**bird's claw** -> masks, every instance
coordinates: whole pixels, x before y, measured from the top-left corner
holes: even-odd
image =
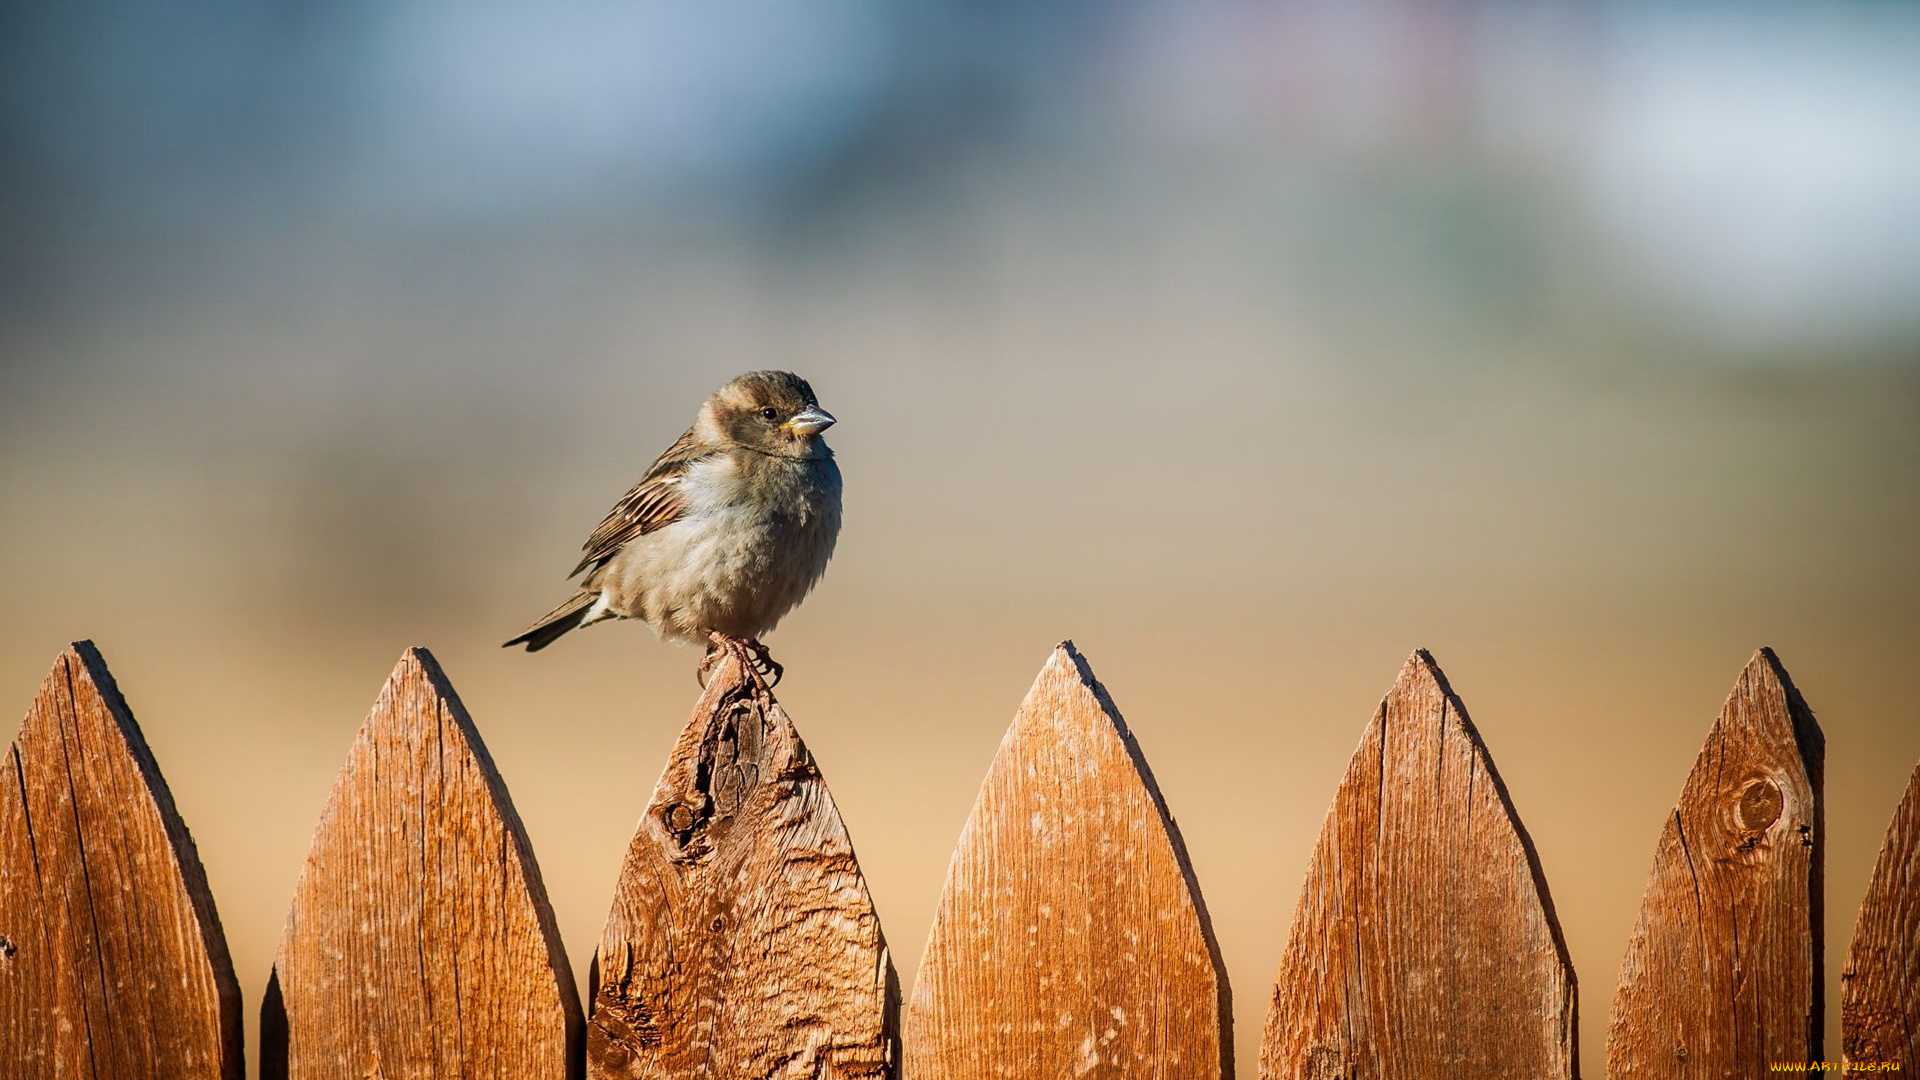
[[[762,679],[769,688],[777,684],[783,675],[783,667],[772,659],[768,648],[756,639],[739,639],[713,632],[709,637],[710,645],[697,670],[697,680],[702,688],[706,686],[712,670],[722,655],[732,655]]]
[[[749,639],[746,644],[748,661],[769,688],[778,684],[783,675],[783,666],[772,659],[769,649],[756,639]]]

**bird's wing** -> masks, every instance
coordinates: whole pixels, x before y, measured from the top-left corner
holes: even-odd
[[[694,430],[690,429],[659,457],[628,493],[619,500],[583,545],[584,556],[569,578],[610,558],[626,543],[670,524],[683,514],[685,507],[685,480],[689,466],[713,452],[695,445]]]

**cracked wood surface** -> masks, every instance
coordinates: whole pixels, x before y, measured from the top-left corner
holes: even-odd
[[[762,680],[729,655],[716,668],[679,739],[629,846],[595,961],[587,1059],[589,1077],[736,1080],[874,1080],[897,1076],[897,982],[882,931],[840,814],[797,731]]]
[[[1920,770],[1917,766],[1889,824],[1855,928],[1842,977],[1842,1026],[1845,1061],[1865,1063],[1894,1062],[1904,1074],[1920,1066]]]
[[[907,1017],[905,1080],[979,1080],[987,1077],[1212,1080],[1231,1076],[1229,995],[1225,973],[1183,845],[1137,746],[1113,704],[1069,641],[1056,648],[1021,706],[991,765],[954,855]]]
[[[1323,824],[1300,895],[1275,986],[1262,1042],[1262,1080],[1383,1080],[1400,1077],[1442,1078],[1525,1077],[1534,1080],[1570,1080],[1577,1075],[1575,977],[1534,850],[1482,740],[1430,655],[1421,650],[1410,657],[1366,729]]]
[[[242,1074],[240,996],[204,872],[164,780],[104,662],[90,642],[77,642],[60,655],[38,692],[0,774],[0,1080],[239,1080]]]
[[[502,781],[464,708],[430,653],[412,648],[401,658],[356,738],[319,821],[289,914],[262,1017],[262,1076],[295,1080],[558,1080],[577,1075],[581,1019],[575,986],[527,838]]]
[[[1626,951],[1611,1012],[1607,1041],[1608,1071],[1613,1080],[1679,1080],[1766,1075],[1770,1062],[1804,1062],[1821,1058],[1821,875],[1823,738],[1814,718],[1770,649],[1757,652],[1740,676],[1708,736],[1659,837],[1639,918]]]

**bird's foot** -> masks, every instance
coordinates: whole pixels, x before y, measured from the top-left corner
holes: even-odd
[[[745,643],[748,654],[748,659],[756,671],[766,683],[769,688],[778,684],[783,675],[783,666],[772,659],[769,648],[756,639],[748,639]]]
[[[704,690],[713,668],[723,655],[732,655],[761,678],[770,688],[779,682],[783,673],[783,667],[773,660],[766,646],[755,639],[740,639],[716,632],[709,632],[709,649],[697,669],[697,679]]]

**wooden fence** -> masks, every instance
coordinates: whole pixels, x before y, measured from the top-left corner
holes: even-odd
[[[1019,708],[958,843],[917,982],[906,1006],[844,823],[792,722],[752,671],[724,662],[695,707],[629,847],[592,969],[584,1016],[529,842],[478,732],[430,654],[403,655],[348,754],[311,843],[260,1015],[264,1078],[767,1078],[1145,1078],[1222,1080],[1233,1075],[1228,984],[1193,869],[1140,748],[1081,655],[1063,643]],[[1268,1080],[1578,1076],[1576,983],[1537,856],[1487,750],[1432,657],[1412,656],[1373,716],[1322,826],[1273,988],[1257,1072]],[[99,654],[83,641],[62,654],[35,697],[0,778],[0,1080],[238,1080],[242,1073],[241,1000],[203,870],[159,770]],[[1822,1056],[1822,734],[1776,658],[1763,649],[1739,677],[1662,831],[1608,1020],[1606,1073],[1617,1078],[1749,1077]],[[1841,1009],[1846,1058],[1914,1068],[1920,1019],[1920,770],[1894,814],[1845,963]]]

